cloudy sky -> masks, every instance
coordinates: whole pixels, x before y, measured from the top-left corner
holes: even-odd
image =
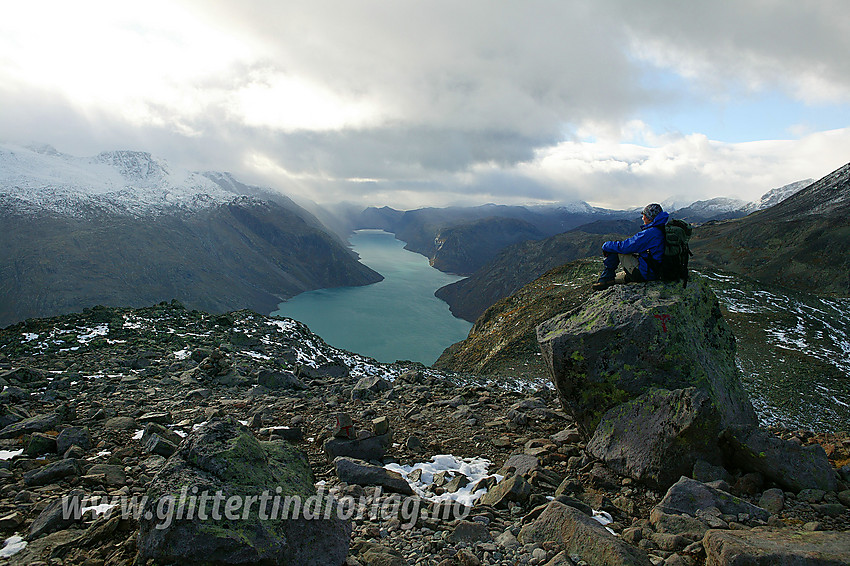
[[[688,201],[725,195],[753,200],[769,189],[809,177],[818,178],[850,161],[850,15],[844,0],[737,0],[704,2],[611,0],[433,1],[379,0],[278,0],[0,1],[0,142],[45,142],[68,154],[84,156],[111,149],[146,150],[180,167],[231,171],[246,181],[270,186],[322,203],[343,201],[408,208],[426,205],[584,201],[621,209],[671,198]]]

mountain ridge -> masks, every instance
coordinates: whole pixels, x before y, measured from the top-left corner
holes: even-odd
[[[96,305],[139,306],[176,298],[191,307],[217,312],[247,308],[270,313],[279,302],[301,292],[318,288],[370,284],[383,277],[359,262],[356,256],[336,235],[328,231],[316,217],[279,192],[242,184],[228,173],[181,171],[145,152],[122,151],[104,152],[92,158],[71,157],[42,146],[36,150],[0,145],[0,216],[4,227],[0,239],[0,327],[30,317],[60,314]]]

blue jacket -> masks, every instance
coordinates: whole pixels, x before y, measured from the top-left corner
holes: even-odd
[[[660,264],[663,255],[665,237],[664,231],[655,228],[662,227],[667,223],[669,216],[667,212],[660,212],[650,224],[642,226],[640,231],[628,239],[621,241],[606,241],[601,248],[605,252],[623,254],[638,254],[639,269],[645,280],[649,281],[658,279],[657,270],[650,267],[645,259],[650,256]]]

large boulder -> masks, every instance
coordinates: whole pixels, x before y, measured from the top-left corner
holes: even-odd
[[[343,482],[365,486],[380,486],[389,491],[413,496],[414,492],[409,483],[399,473],[377,466],[372,465],[364,461],[346,457],[338,457],[333,462],[337,476]]]
[[[716,464],[721,462],[721,453],[717,443],[721,431],[719,414],[707,394],[694,388],[674,390],[651,390],[632,401],[617,406],[606,412],[587,446],[587,451],[598,459],[603,460],[610,469],[664,491],[685,475],[690,475],[695,463],[700,460]]]
[[[725,430],[722,435],[721,444],[729,459],[744,470],[758,472],[787,489],[796,492],[806,489],[817,489],[825,491],[835,491],[838,487],[836,474],[823,448],[817,444],[804,447],[791,441],[784,440],[765,430],[754,428],[742,429],[735,428]]]
[[[736,522],[746,518],[766,522],[770,515],[766,510],[722,490],[683,476],[667,492],[660,502],[651,510],[650,519],[658,532],[695,533],[701,536],[722,517],[733,518]]]
[[[706,556],[706,566],[772,566],[779,565],[822,566],[845,566],[850,560],[850,533],[830,531],[802,531],[785,529],[777,530],[760,528],[749,530],[709,530],[703,540]]]
[[[288,442],[259,442],[248,428],[229,417],[209,421],[187,438],[154,478],[147,492],[147,502],[139,520],[138,548],[141,561],[153,558],[156,562],[193,565],[212,564],[299,564],[322,565],[343,564],[348,553],[351,526],[334,512],[335,501],[326,494],[316,492],[313,476],[305,454]]]
[[[601,417],[608,409],[639,396],[651,388],[676,389],[695,387],[707,393],[720,413],[723,426],[757,424],[756,414],[741,384],[735,362],[735,338],[721,313],[718,300],[703,277],[693,273],[689,284],[657,282],[614,286],[593,296],[580,307],[552,318],[537,327],[538,343],[563,406],[587,436],[592,434]]]
[[[609,532],[598,522],[580,511],[554,500],[542,512],[537,519],[523,527],[518,538],[523,544],[541,543],[548,541],[557,541],[563,543],[565,550],[570,556],[577,555],[587,563],[596,566],[647,566],[651,564],[647,556],[643,551],[631,546]]]

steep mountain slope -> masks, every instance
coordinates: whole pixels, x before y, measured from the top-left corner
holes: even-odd
[[[462,275],[469,275],[481,267],[507,246],[520,242],[541,239],[546,235],[533,224],[524,220],[509,218],[492,217],[456,226],[444,228],[437,232],[434,240],[435,250],[430,264],[440,271]]]
[[[283,299],[309,289],[366,284],[381,280],[381,276],[360,263],[336,236],[329,234],[314,217],[282,195],[240,183],[227,174],[176,171],[144,152],[109,152],[90,159],[62,155],[49,148],[30,149],[5,146],[0,149],[0,295],[0,327],[25,318],[65,313],[99,304],[115,306],[138,306],[176,298],[189,306],[217,312],[245,307],[268,313]]]
[[[585,203],[574,203],[569,205],[547,206],[507,206],[491,204],[475,207],[426,208],[402,212],[387,208],[369,208],[361,212],[359,221],[352,226],[358,228],[379,228],[393,233],[406,244],[405,248],[428,257],[434,267],[446,272],[471,274],[494,257],[507,246],[530,239],[542,239],[594,221],[615,220],[636,216],[634,212],[613,211],[591,207]]]
[[[601,268],[601,261],[592,259],[582,259],[556,267],[511,295],[496,302],[476,321],[466,340],[450,346],[434,364],[434,368],[464,373],[521,376],[539,380],[548,375],[536,341],[535,327],[542,322],[558,314],[575,308],[591,294],[591,285],[596,279]]]
[[[474,323],[488,308],[499,300],[516,292],[526,284],[552,269],[574,259],[596,256],[600,254],[601,243],[607,240],[621,239],[637,230],[639,223],[622,220],[594,223],[538,241],[525,241],[504,249],[491,261],[469,277],[438,289],[434,295],[449,304],[452,314]]]
[[[850,164],[842,167],[778,204],[740,219],[721,223],[705,225],[695,232],[692,244],[695,266],[721,269],[766,282],[824,295],[850,296],[850,257],[847,253],[850,241]]]

